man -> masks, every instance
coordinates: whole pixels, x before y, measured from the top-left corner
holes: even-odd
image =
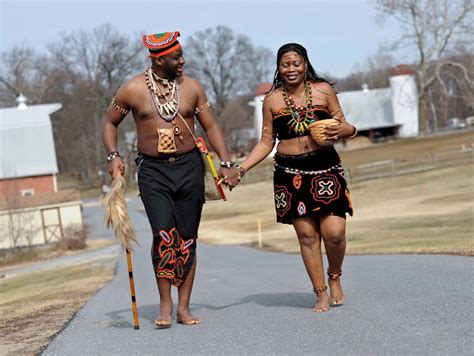
[[[181,46],[177,39],[180,32],[169,32],[153,35],[143,35],[143,44],[150,51],[151,66],[120,87],[106,112],[102,133],[104,144],[108,154],[108,170],[113,178],[119,174],[124,174],[124,164],[117,150],[117,127],[131,109],[136,124],[139,154],[136,160],[140,193],[153,232],[152,259],[160,297],[159,313],[155,321],[156,328],[167,328],[171,326],[173,307],[171,295],[171,285],[177,286],[179,298],[176,318],[178,322],[188,325],[198,324],[202,320],[190,314],[189,304],[196,266],[196,240],[204,198],[203,164],[190,131],[194,131],[194,117],[196,117],[205,131],[210,144],[221,160],[220,175],[231,188],[237,184],[237,172],[227,150],[222,131],[217,123],[203,88],[198,81],[183,74],[184,58]]]

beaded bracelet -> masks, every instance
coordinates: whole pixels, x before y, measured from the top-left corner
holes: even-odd
[[[106,158],[108,163],[109,163],[115,159],[115,158],[120,157],[120,155],[118,151],[114,151],[110,152],[107,156],[107,158]]]
[[[234,166],[235,164],[235,162],[234,161],[230,161],[224,162],[226,161],[221,161],[220,164],[221,167],[226,168],[230,168]]]
[[[245,168],[240,166],[241,165],[236,165],[235,168],[237,169],[238,179],[239,181],[243,178],[247,171]]]

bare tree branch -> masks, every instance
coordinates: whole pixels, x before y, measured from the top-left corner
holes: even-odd
[[[427,132],[430,119],[436,121],[438,115],[434,115],[433,118],[428,117],[427,106],[433,107],[428,103],[429,97],[434,98],[439,91],[431,92],[428,97],[428,91],[435,85],[439,85],[444,96],[451,95],[445,82],[447,76],[445,67],[449,49],[456,48],[463,44],[472,47],[472,42],[474,6],[472,0],[403,0],[399,1],[385,0],[375,0],[376,6],[379,15],[385,18],[391,17],[398,21],[403,27],[404,32],[400,41],[416,48],[418,53],[418,61],[417,66],[420,107],[420,128],[422,132]],[[464,73],[462,77],[455,78],[461,89],[465,87],[462,82],[473,85],[468,75],[468,71],[464,65],[451,58],[450,62],[459,64],[459,69]],[[458,97],[467,98],[467,95],[455,95]]]

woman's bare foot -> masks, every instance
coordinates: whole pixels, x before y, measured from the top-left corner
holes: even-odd
[[[194,325],[199,324],[201,323],[201,319],[192,315],[189,311],[190,310],[178,310],[177,315],[177,322],[186,325]]]
[[[331,307],[338,306],[342,306],[344,302],[344,296],[341,285],[340,281],[340,277],[335,279],[329,278],[328,281],[329,286],[330,290],[330,305]]]
[[[165,328],[170,328],[172,323],[172,317],[173,305],[172,303],[168,303],[160,302],[160,310],[158,315],[156,319],[155,320],[155,324],[156,328],[162,329]]]
[[[316,295],[316,304],[314,308],[313,307],[313,311],[320,313],[321,312],[325,312],[329,310],[329,298],[326,292],[325,291]]]

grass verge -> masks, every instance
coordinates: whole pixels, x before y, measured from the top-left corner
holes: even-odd
[[[115,244],[115,240],[109,239],[96,239],[92,240],[87,239],[85,242],[85,248],[74,250],[65,249],[56,243],[35,246],[15,249],[17,250],[0,251],[0,275],[3,269],[17,268],[20,265],[34,262],[43,261],[62,256],[67,256],[90,251],[106,247]]]
[[[46,347],[52,337],[56,335],[73,316],[102,286],[113,278],[115,269],[114,265],[106,266],[100,265],[94,266],[89,264],[32,273],[0,281],[0,346],[3,355],[38,354]]]
[[[347,254],[424,253],[438,253],[468,255],[473,256],[474,216],[474,166],[473,164],[355,183],[350,186],[355,215],[347,218]],[[228,194],[229,202],[212,202],[205,204],[199,238],[204,242],[212,244],[244,244],[257,245],[258,235],[257,224],[260,219],[263,246],[273,250],[294,253],[299,252],[299,246],[292,226],[275,223],[272,181],[239,186],[236,190]]]

